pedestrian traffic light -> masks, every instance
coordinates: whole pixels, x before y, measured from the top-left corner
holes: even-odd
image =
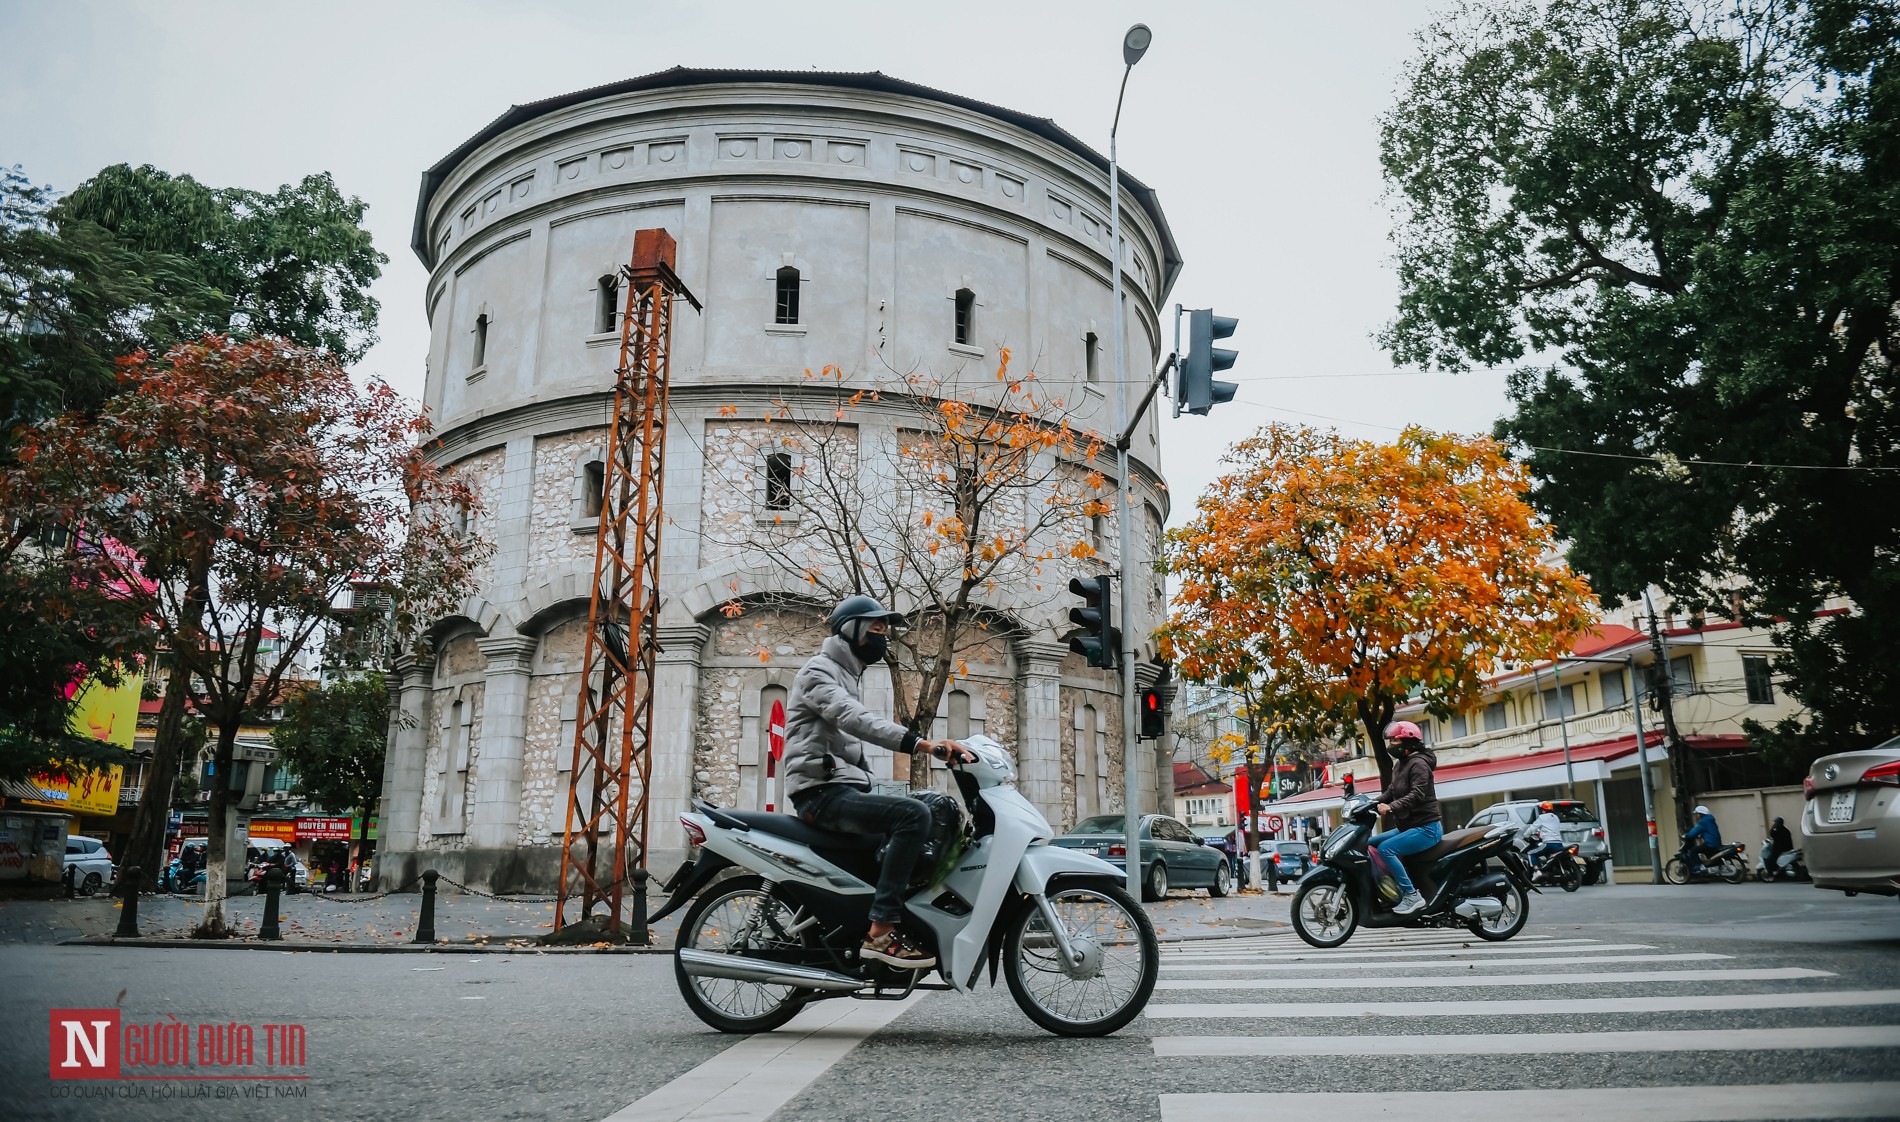
[[[1089,666],[1112,669],[1117,665],[1117,653],[1120,649],[1121,631],[1111,625],[1112,613],[1111,577],[1106,574],[1089,578],[1073,578],[1069,586],[1071,592],[1082,599],[1083,606],[1070,609],[1069,620],[1079,627],[1064,637],[1070,650],[1084,656]]]
[[[1140,724],[1139,740],[1159,740],[1165,731],[1167,714],[1158,689],[1153,687],[1142,689],[1138,701]]]
[[[1215,380],[1212,374],[1232,368],[1238,356],[1236,351],[1213,347],[1213,341],[1231,336],[1237,327],[1238,319],[1214,315],[1211,309],[1190,309],[1188,351],[1180,361],[1175,402],[1175,416],[1183,410],[1198,415],[1206,415],[1213,405],[1232,401],[1238,387],[1236,383]]]

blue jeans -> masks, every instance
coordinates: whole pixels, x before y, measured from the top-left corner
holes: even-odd
[[[1437,821],[1426,825],[1402,830],[1389,831],[1375,835],[1369,842],[1370,846],[1377,847],[1385,857],[1389,859],[1394,878],[1403,896],[1413,893],[1415,889],[1400,858],[1427,850],[1438,844],[1443,838],[1442,825]]]
[[[1526,855],[1530,863],[1534,866],[1546,857],[1553,855],[1557,852],[1561,851],[1566,847],[1560,842],[1543,842],[1529,850]]]

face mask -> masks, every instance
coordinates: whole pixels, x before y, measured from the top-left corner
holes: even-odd
[[[883,634],[867,634],[858,642],[851,644],[853,652],[867,665],[875,664],[884,658],[888,647],[887,637]]]

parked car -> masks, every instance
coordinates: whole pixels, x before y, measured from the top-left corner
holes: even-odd
[[[1171,888],[1206,888],[1213,897],[1227,896],[1233,885],[1233,874],[1226,854],[1173,818],[1162,815],[1146,815],[1139,822],[1141,881],[1144,901],[1162,900]],[[1082,820],[1069,833],[1051,840],[1052,844],[1082,850],[1119,865],[1126,857],[1125,817],[1121,815],[1101,815]]]
[[[1478,812],[1467,824],[1467,829],[1508,823],[1517,827],[1520,832],[1528,828],[1543,809],[1552,810],[1559,820],[1565,844],[1577,847],[1575,856],[1583,869],[1582,884],[1591,886],[1605,879],[1611,857],[1606,831],[1594,811],[1583,802],[1566,800],[1527,801],[1501,802]]]
[[[73,884],[79,894],[89,896],[98,892],[116,878],[116,867],[102,840],[84,835],[69,835],[63,861],[64,867],[73,871]]]
[[[1900,741],[1900,736],[1867,750],[1829,755],[1816,759],[1804,784],[1805,804],[1801,820],[1804,857],[1815,886],[1842,891],[1851,896],[1862,892],[1889,896],[1900,895]]]
[[[1277,869],[1277,877],[1283,883],[1300,880],[1312,867],[1312,851],[1307,843],[1299,841],[1279,841],[1264,843],[1262,861],[1271,858]]]

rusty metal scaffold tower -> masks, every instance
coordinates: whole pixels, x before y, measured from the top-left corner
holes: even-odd
[[[580,895],[579,919],[586,920],[604,902],[609,938],[623,938],[623,890],[646,873],[653,695],[657,640],[663,469],[668,401],[672,315],[676,297],[701,307],[675,273],[676,242],[664,229],[637,230],[630,262],[621,272],[625,289],[618,368],[601,482],[595,566],[568,792],[555,932],[568,927],[568,895]],[[638,944],[646,941],[644,908],[636,906],[626,936]]]

